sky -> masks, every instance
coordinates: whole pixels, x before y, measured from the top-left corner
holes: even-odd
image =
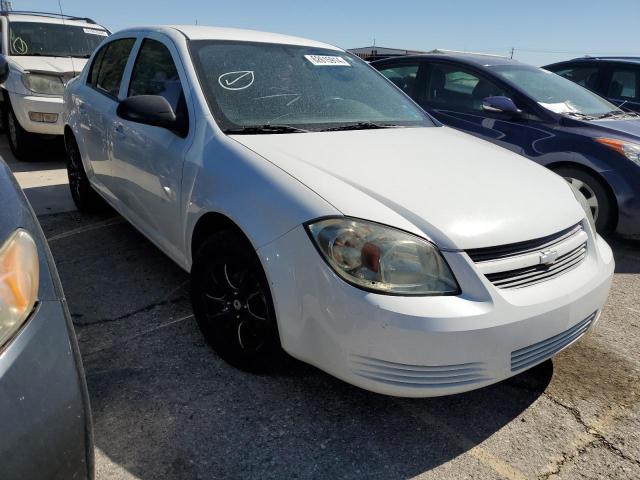
[[[256,29],[306,37],[347,48],[375,45],[400,49],[430,50],[435,48],[509,55],[513,47],[515,59],[536,65],[587,55],[613,55],[640,56],[638,29],[640,22],[640,0],[619,0],[608,2],[589,0],[475,0],[395,0],[379,1],[315,0],[235,0],[231,1],[175,0],[60,0],[64,13],[90,17],[114,31],[131,26],[154,24],[195,24]],[[13,10],[59,11],[58,0],[13,0]]]

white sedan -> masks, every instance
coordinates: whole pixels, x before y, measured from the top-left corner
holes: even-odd
[[[596,323],[608,295],[614,266],[611,249],[595,232],[589,208],[562,178],[524,158],[483,141],[441,126],[365,62],[334,46],[304,39],[253,31],[191,26],[126,29],[106,39],[65,93],[65,130],[70,188],[80,210],[95,210],[105,200],[179,265],[191,273],[193,306],[198,324],[215,351],[229,363],[250,371],[270,368],[284,351],[355,385],[384,394],[421,397],[450,394],[474,389],[505,379],[550,358],[585,334]]]

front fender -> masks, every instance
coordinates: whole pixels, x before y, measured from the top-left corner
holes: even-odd
[[[338,210],[303,184],[259,155],[230,138],[222,135],[210,135],[200,156],[195,156],[198,149],[192,149],[194,157],[188,156],[183,173],[183,189],[185,205],[185,251],[189,270],[192,262],[191,241],[197,221],[206,213],[219,213],[233,221],[245,234],[256,250],[273,241],[302,223],[317,217],[341,214]]]

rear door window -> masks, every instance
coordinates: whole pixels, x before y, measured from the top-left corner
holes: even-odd
[[[89,84],[98,90],[110,96],[117,98],[125,68],[135,41],[132,37],[113,41],[104,46],[98,53],[92,66],[89,78]]]
[[[555,73],[593,91],[597,90],[599,74],[599,70],[596,66],[588,65],[575,65],[573,66],[563,66],[558,69],[552,70]]]
[[[609,83],[608,97],[616,99],[624,100],[639,101],[639,76],[640,70],[632,68],[616,68],[611,69],[611,79]]]

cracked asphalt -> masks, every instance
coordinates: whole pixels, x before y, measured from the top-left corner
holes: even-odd
[[[97,479],[337,478],[504,479],[640,479],[640,240],[609,239],[616,256],[617,267],[610,299],[595,330],[556,358],[502,383],[466,394],[432,399],[398,399],[366,392],[335,379],[314,368],[294,362],[277,374],[258,376],[240,372],[220,361],[205,343],[194,321],[188,297],[188,276],[113,212],[98,216],[83,215],[72,208],[65,183],[60,152],[50,148],[46,162],[25,164],[13,160],[4,139],[0,140],[0,153],[14,169],[35,207],[57,263],[83,355],[94,416]]]

